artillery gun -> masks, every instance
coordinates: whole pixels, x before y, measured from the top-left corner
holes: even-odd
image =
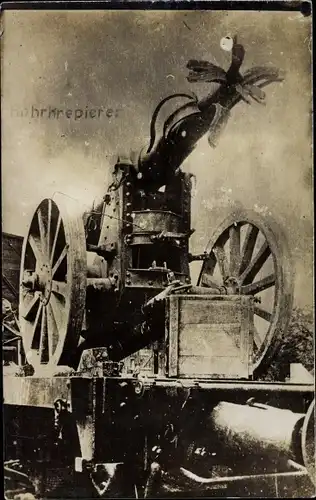
[[[5,420],[7,439],[7,473],[12,480],[20,480],[15,461],[22,460],[41,497],[45,497],[53,480],[56,495],[56,483],[67,481],[79,497],[82,477],[99,496],[157,497],[181,494],[239,496],[268,494],[272,496],[299,494],[312,496],[315,468],[313,384],[267,383],[260,381],[278,344],[279,335],[286,330],[291,312],[293,283],[291,258],[283,231],[257,214],[244,210],[230,216],[214,233],[205,252],[199,256],[188,252],[191,233],[191,175],[181,171],[181,165],[204,135],[208,134],[209,143],[214,146],[232,108],[241,101],[265,102],[264,86],[285,78],[277,68],[256,67],[240,75],[245,50],[234,38],[231,67],[226,71],[204,61],[189,61],[189,81],[218,82],[219,88],[202,100],[191,94],[176,94],[165,99],[157,106],[152,119],[150,144],[144,153],[118,158],[109,187],[101,202],[95,204],[90,211],[82,213],[76,201],[62,194],[43,200],[35,211],[23,244],[21,264],[19,319],[26,358],[35,370],[35,375],[11,379],[4,386]],[[169,115],[162,133],[156,141],[156,121],[162,106],[174,97],[182,97],[188,101]],[[191,283],[190,262],[203,261],[197,285]]]

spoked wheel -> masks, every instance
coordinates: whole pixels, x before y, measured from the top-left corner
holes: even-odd
[[[241,211],[228,217],[215,233],[209,242],[207,249],[208,259],[204,261],[198,281],[198,285],[207,287],[218,286],[224,287],[230,293],[255,296],[254,312],[253,353],[253,367],[255,376],[260,374],[271,358],[277,346],[277,340],[286,329],[291,316],[293,289],[293,274],[287,242],[284,235],[274,222],[260,216],[256,212]]]
[[[36,370],[43,365],[53,367],[59,364],[71,366],[70,354],[77,346],[81,330],[85,305],[86,287],[86,248],[83,222],[76,202],[61,195],[58,200],[44,199],[37,208],[30,225],[28,233],[24,240],[22,252],[20,279],[20,295],[19,314],[21,331],[25,353],[28,361]]]

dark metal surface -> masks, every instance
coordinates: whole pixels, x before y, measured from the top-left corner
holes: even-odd
[[[112,379],[115,381],[130,384],[133,388],[134,384],[139,384],[147,391],[163,388],[166,389],[194,389],[199,393],[207,392],[211,393],[216,392],[220,392],[224,393],[228,392],[241,394],[246,393],[248,398],[252,395],[260,394],[283,393],[307,395],[313,395],[315,388],[313,384],[274,383],[260,382],[228,380],[207,381],[192,379],[173,379],[155,377],[154,379],[129,377],[124,378],[124,376]],[[55,400],[59,396],[67,400],[71,394],[70,389],[73,382],[80,385],[81,375],[77,380],[77,377],[64,377],[60,376],[48,378],[38,378],[34,377],[21,377],[10,378],[9,382],[4,383],[3,394],[4,404],[9,405],[17,405],[52,408]],[[82,384],[89,385],[93,384],[95,379],[92,377],[84,377]],[[102,380],[106,381],[106,377]]]

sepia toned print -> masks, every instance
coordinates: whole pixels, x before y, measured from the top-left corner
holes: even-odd
[[[140,10],[24,11],[6,10],[2,17],[2,242],[2,330],[5,446],[4,467],[6,500],[92,498],[252,497],[310,498],[315,496],[312,149],[311,18],[298,11],[148,11]]]

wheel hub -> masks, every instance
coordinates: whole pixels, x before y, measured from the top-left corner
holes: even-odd
[[[43,304],[47,304],[49,301],[52,289],[52,270],[50,264],[46,263],[42,264],[38,271],[31,273],[28,271],[25,272],[24,279],[22,283],[25,287],[35,292],[41,292],[41,300]]]
[[[237,279],[239,278],[232,276],[228,276],[224,281],[224,285],[227,291],[228,296],[229,295],[231,294],[232,295],[239,294],[240,292],[241,282]]]
[[[42,303],[47,304],[49,300],[52,288],[52,275],[51,266],[48,264],[43,264],[40,269],[38,276],[38,281],[40,290],[42,293]]]

